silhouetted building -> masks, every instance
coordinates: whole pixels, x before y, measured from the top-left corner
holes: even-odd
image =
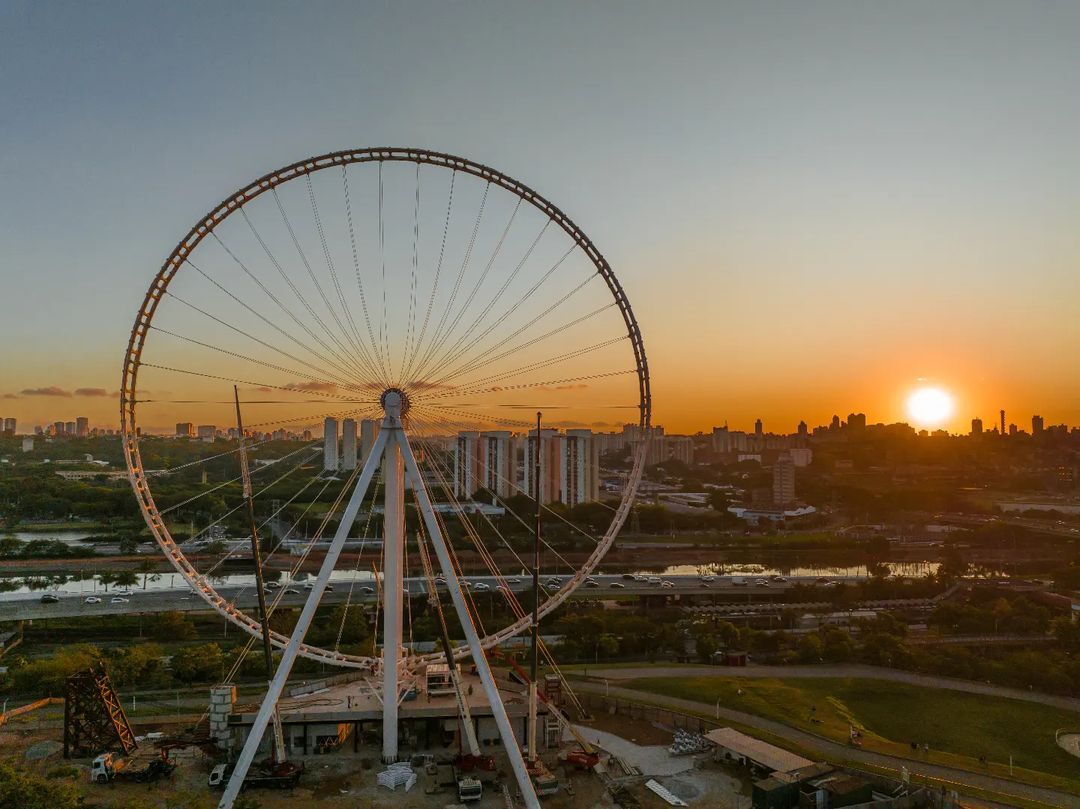
[[[1006,413],[1003,408],[1000,412],[1000,433],[1003,437],[1006,433]]]
[[[979,418],[974,418],[971,422],[971,430],[970,434],[974,436],[983,434],[983,421]]]
[[[189,422],[177,423],[175,426],[175,436],[179,438],[195,438],[195,428],[193,423]]]
[[[783,507],[795,503],[795,465],[789,453],[785,452],[779,455],[773,469],[773,501],[774,505]]]
[[[1032,435],[1040,435],[1044,430],[1044,418],[1040,415],[1033,415],[1031,420],[1032,428]]]
[[[760,418],[755,421],[755,438],[761,438],[763,434],[763,423]]]

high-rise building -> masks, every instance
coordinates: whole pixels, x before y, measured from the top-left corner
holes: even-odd
[[[665,450],[668,459],[678,461],[688,466],[693,466],[694,450],[693,438],[689,436],[670,435],[666,437],[666,445]]]
[[[3,421],[3,430],[6,432],[10,432],[13,436],[16,432],[17,425],[16,418],[10,417],[6,417]]]
[[[712,432],[712,446],[713,452],[719,454],[731,452],[731,437],[728,426],[726,424],[722,427],[713,427]]]
[[[983,421],[979,418],[973,418],[971,422],[971,429],[970,434],[973,436],[982,435],[983,431]]]
[[[798,425],[797,430],[797,435],[801,438],[806,438],[808,435],[808,427],[807,423],[803,420],[801,420]]]
[[[848,429],[858,430],[865,429],[866,425],[866,417],[865,413],[852,413],[848,415],[847,422]]]
[[[179,438],[195,438],[195,431],[194,424],[190,422],[186,422],[184,423],[177,423],[175,427],[175,436]]]
[[[471,499],[473,495],[481,485],[482,476],[480,442],[480,433],[473,431],[463,431],[458,433],[454,443],[454,453],[453,490],[455,498],[462,499]]]
[[[1003,408],[1000,412],[1000,435],[1002,436],[1006,435],[1006,412]]]
[[[1014,423],[1010,423],[1009,428],[1009,432],[1007,433],[1011,436],[1014,436],[1018,434],[1018,426]]]
[[[480,434],[479,447],[481,459],[481,486],[501,498],[509,497],[513,494],[516,478],[515,442],[510,431],[489,431]]]
[[[79,437],[87,437],[89,433],[88,417],[77,417],[76,422],[76,435]]]
[[[782,507],[795,503],[795,466],[790,454],[784,452],[779,455],[773,469],[773,499],[774,505]]]
[[[324,443],[324,471],[334,472],[338,471],[339,462],[338,451],[338,422],[336,418],[328,417],[324,421],[324,429],[323,433]]]
[[[755,438],[761,438],[763,434],[763,423],[760,418],[755,421]]]
[[[61,436],[65,436],[66,432],[66,427],[64,422],[58,421],[53,424],[53,435],[60,437]]]
[[[1031,420],[1032,426],[1032,435],[1040,435],[1044,430],[1044,418],[1040,415],[1033,415]]]
[[[196,430],[197,438],[201,441],[208,443],[212,443],[215,439],[217,430],[215,425],[199,425]]]
[[[22,451],[25,453],[33,451],[34,447],[34,442],[35,440],[33,436],[27,436],[22,439]]]
[[[358,461],[361,464],[365,463],[372,450],[380,428],[379,422],[369,419],[361,420],[360,427],[360,455]]]
[[[565,435],[560,437],[560,501],[569,506],[574,506],[581,503],[599,500],[599,456],[592,432],[586,429],[572,429],[566,431]]]
[[[354,419],[348,418],[343,420],[342,425],[341,458],[341,469],[348,471],[356,469],[358,459],[357,450],[357,423]]]
[[[549,503],[555,501],[560,493],[560,465],[561,449],[556,431],[549,429],[543,429],[540,434],[538,443],[536,430],[532,429],[525,440],[524,464],[524,488],[527,495],[535,499],[539,491],[540,503]],[[535,475],[535,463],[539,452],[540,473],[538,482]]]
[[[65,422],[64,426],[65,430],[65,435],[71,437],[77,434],[76,426],[76,422],[71,421],[69,422]]]

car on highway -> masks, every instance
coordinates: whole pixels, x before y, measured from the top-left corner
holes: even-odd
[[[110,603],[115,604],[130,603],[130,599],[119,596],[114,596],[110,601]]]
[[[511,577],[507,579],[506,578],[507,583],[512,584],[520,584],[522,580],[518,577]]]
[[[594,580],[587,580],[584,585],[589,588],[599,588],[600,584]]]
[[[89,604],[98,604],[102,603],[102,599],[99,597],[93,596],[89,596],[84,599],[84,603]]]
[[[626,573],[621,575],[624,580],[633,581],[637,580],[639,577],[634,574],[630,573]]]
[[[786,583],[787,579],[781,575],[773,575],[770,580],[777,583]]]
[[[475,589],[479,591],[485,591],[491,589],[487,583],[483,582],[477,582],[474,586]]]
[[[661,587],[664,588],[674,588],[674,584],[670,581],[666,580],[662,580],[664,581],[661,581]]]
[[[133,596],[134,592],[129,589],[121,589],[119,590],[114,590],[114,595],[129,598]]]
[[[546,585],[544,585],[547,590],[552,591],[556,591],[559,589],[559,585],[548,582]]]
[[[711,587],[710,583],[707,581],[702,580],[700,583],[700,587],[708,589]]]
[[[360,591],[367,594],[375,594],[375,588],[370,586],[363,586]]]
[[[291,587],[286,587],[283,592],[287,595],[299,595],[301,591]]]
[[[612,588],[619,589],[625,589],[625,585],[623,583],[619,582],[614,582],[610,584],[611,589]]]
[[[699,576],[699,577],[702,582],[709,583],[715,581],[715,576],[708,574],[703,574]]]
[[[59,603],[60,599],[58,596],[51,594],[43,594],[40,599],[40,603],[44,604]]]

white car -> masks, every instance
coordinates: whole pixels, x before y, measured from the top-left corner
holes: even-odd
[[[94,596],[90,596],[84,599],[84,603],[89,604],[98,604],[102,603],[102,598]]]
[[[131,599],[118,596],[111,598],[110,603],[114,604],[129,603]]]
[[[475,589],[481,591],[490,589],[490,585],[484,582],[479,582],[474,585]]]
[[[374,594],[376,589],[370,586],[365,586],[361,588],[361,592],[368,594]]]
[[[670,581],[666,580],[662,580],[664,581],[661,581],[661,587],[664,588],[674,588],[674,584]]]
[[[513,577],[506,579],[507,583],[512,584],[519,584],[521,583],[521,579],[517,577]]]
[[[135,594],[129,589],[122,589],[120,590],[114,590],[114,595],[129,598]]]
[[[611,589],[612,588],[621,589],[625,589],[625,585],[623,583],[619,582],[614,582],[610,584]]]
[[[702,582],[709,583],[715,581],[715,576],[706,574],[703,574],[699,577]]]

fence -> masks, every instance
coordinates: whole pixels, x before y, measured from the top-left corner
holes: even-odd
[[[623,716],[686,731],[703,734],[722,726],[721,723],[665,708],[616,697],[606,696],[585,692],[576,692],[580,700],[590,713],[601,712]]]

